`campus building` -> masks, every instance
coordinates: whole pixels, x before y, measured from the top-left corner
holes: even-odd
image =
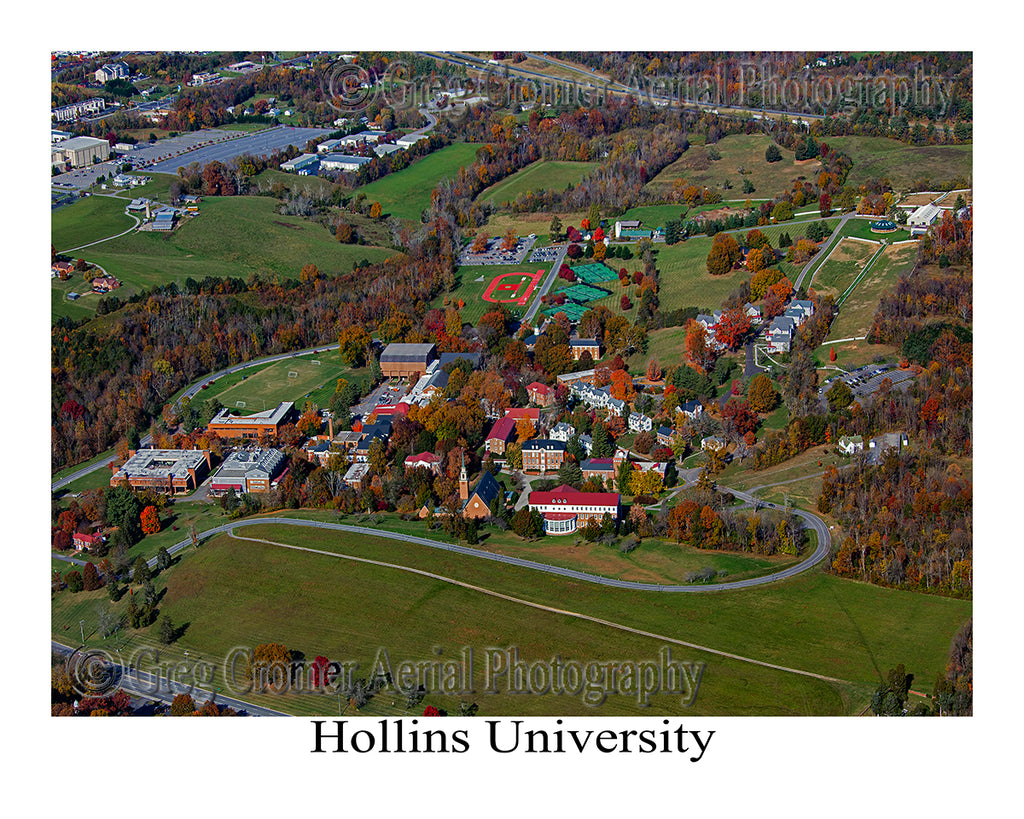
[[[107,160],[110,156],[110,146],[108,140],[82,136],[66,140],[53,145],[51,151],[51,164],[68,164],[74,168],[86,167]]]
[[[180,450],[142,449],[137,451],[130,451],[128,460],[115,472],[110,481],[110,486],[115,487],[126,481],[134,489],[149,489],[168,494],[180,494],[195,491],[209,471],[211,464],[209,450]]]
[[[260,440],[261,436],[268,440],[276,440],[282,426],[291,417],[294,406],[293,402],[281,402],[276,408],[246,416],[232,416],[227,408],[223,408],[208,424],[207,431],[225,439],[235,439]]]
[[[239,494],[243,493],[268,492],[276,485],[276,480],[285,462],[284,455],[278,449],[257,449],[236,451],[226,458],[223,464],[214,474],[211,481],[210,495],[222,495],[232,489]]]
[[[581,529],[591,520],[600,523],[605,513],[614,521],[618,519],[620,494],[616,493],[601,493],[579,492],[565,484],[550,491],[533,491],[529,494],[528,505],[531,510],[535,510],[542,514],[546,533],[552,535],[571,534]]]
[[[396,343],[387,344],[379,360],[382,373],[386,378],[404,378],[417,373],[423,374],[432,360],[435,358],[436,348],[432,343]]]
[[[564,459],[566,451],[566,442],[547,439],[531,439],[522,444],[522,467],[524,472],[537,472],[541,473],[558,470]]]

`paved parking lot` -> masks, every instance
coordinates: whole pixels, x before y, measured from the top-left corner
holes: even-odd
[[[503,239],[499,237],[491,238],[488,242],[488,249],[483,253],[472,253],[470,244],[461,252],[459,263],[463,265],[513,265],[522,263],[536,241],[536,236],[520,238],[513,252],[500,249]]]
[[[819,395],[823,401],[827,401],[825,395],[836,382],[843,381],[850,387],[856,401],[876,393],[884,380],[888,378],[894,388],[904,389],[908,388],[914,377],[913,371],[894,368],[890,365],[883,365],[871,364],[829,379],[819,389]]]
[[[158,173],[176,174],[178,168],[194,162],[204,165],[213,161],[227,162],[244,154],[256,156],[270,155],[291,145],[303,150],[310,139],[328,134],[332,129],[314,128],[300,128],[288,126],[279,126],[269,130],[222,141],[217,141],[176,157],[145,165],[145,170]]]
[[[563,249],[559,244],[540,248],[533,251],[529,258],[530,262],[552,262],[558,258]]]

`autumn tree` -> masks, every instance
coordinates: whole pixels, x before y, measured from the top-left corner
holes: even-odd
[[[145,535],[156,534],[161,530],[161,524],[158,509],[154,506],[150,505],[145,507],[142,512],[140,518],[142,531]]]
[[[518,237],[515,229],[510,227],[504,235],[501,247],[503,250],[510,251],[514,250],[518,241]]]
[[[531,439],[535,433],[536,429],[533,420],[529,416],[524,416],[516,421],[516,432],[520,443]]]
[[[749,331],[751,326],[751,320],[742,307],[735,307],[725,312],[714,328],[715,340],[731,349],[735,349]]]
[[[685,348],[686,356],[690,364],[701,372],[706,372],[709,367],[714,360],[714,352],[709,348],[707,331],[703,325],[692,319],[686,324]]]
[[[372,203],[369,213],[370,218],[375,219],[380,219],[382,212],[382,208],[379,200]]]
[[[82,571],[83,587],[84,591],[92,591],[100,588],[102,585],[96,566],[91,562],[87,562]]]
[[[274,643],[258,644],[253,650],[249,659],[248,668],[248,675],[257,690],[272,690],[281,691],[286,690],[290,677],[291,652],[282,644]]]
[[[751,380],[748,390],[748,402],[752,410],[759,413],[767,413],[773,410],[777,404],[779,396],[770,379],[765,373],[759,373]]]
[[[487,248],[489,240],[489,236],[486,231],[482,231],[477,234],[471,246],[471,251],[476,254],[484,253]]]
[[[365,363],[367,350],[373,340],[362,326],[354,324],[344,328],[339,335],[339,353],[343,361],[350,367],[361,367]]]
[[[735,263],[742,258],[742,253],[736,241],[731,235],[724,233],[718,233],[713,240],[706,262],[708,273],[712,275],[723,275],[729,272]]]

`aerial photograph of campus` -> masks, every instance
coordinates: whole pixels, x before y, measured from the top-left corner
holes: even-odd
[[[60,51],[50,53],[51,715],[342,717],[369,725],[430,717],[972,716],[973,710],[973,54],[969,51]]]

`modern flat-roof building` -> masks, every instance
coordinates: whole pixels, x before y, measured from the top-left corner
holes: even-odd
[[[388,378],[404,378],[417,373],[425,373],[427,367],[434,358],[436,351],[435,345],[431,343],[391,343],[384,349],[379,361],[383,375]]]
[[[173,450],[143,449],[129,452],[129,458],[111,478],[110,486],[117,486],[126,481],[132,488],[146,488],[168,494],[179,494],[196,490],[210,469],[210,454],[208,450]]]
[[[320,157],[321,167],[326,170],[338,170],[346,172],[351,172],[356,171],[363,165],[371,161],[371,158],[366,157],[335,153],[326,153]]]
[[[207,430],[221,438],[240,438],[252,440],[259,440],[262,434],[268,440],[276,440],[281,427],[291,416],[294,406],[293,402],[281,402],[276,408],[246,416],[232,416],[227,408],[222,409],[208,424]]]
[[[319,155],[310,153],[304,153],[299,156],[285,162],[281,162],[280,169],[286,172],[297,172],[301,170],[310,168],[319,162]]]
[[[54,144],[51,150],[51,159],[53,163],[67,163],[76,168],[86,167],[107,160],[110,156],[110,146],[108,140],[82,136],[70,139]]]
[[[269,492],[276,482],[276,478],[284,465],[284,455],[278,449],[257,449],[251,450],[239,450],[227,457],[222,465],[212,476],[210,494],[215,495],[223,494],[232,489],[237,493]]]

